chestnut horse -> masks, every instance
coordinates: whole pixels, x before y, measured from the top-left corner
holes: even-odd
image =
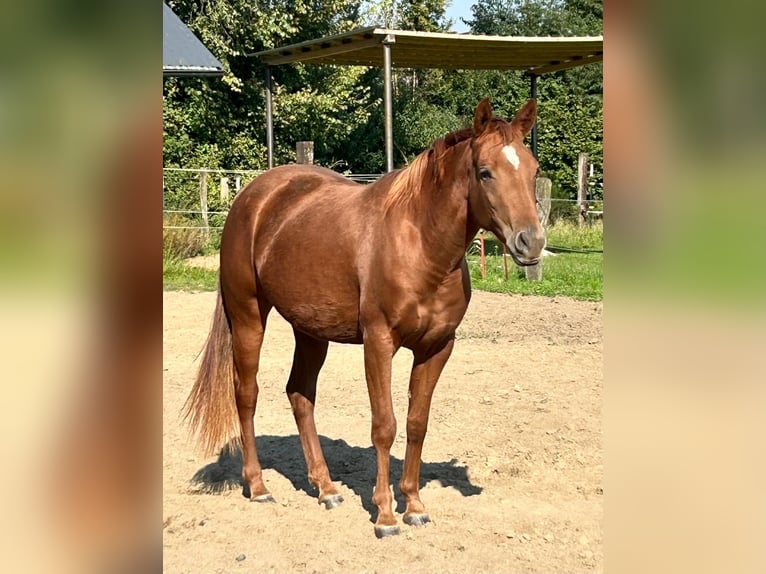
[[[207,453],[213,453],[229,439],[241,440],[244,482],[253,501],[274,501],[264,482],[256,450],[254,419],[258,394],[257,372],[267,316],[273,307],[292,325],[295,338],[294,358],[286,389],[297,425],[311,483],[319,490],[319,502],[330,510],[343,500],[332,480],[321,449],[314,420],[317,379],[330,342],[363,344],[365,372],[371,408],[371,437],[377,456],[377,478],[372,499],[379,510],[374,530],[378,537],[399,533],[389,481],[389,455],[396,431],[391,392],[392,357],[403,346],[415,355],[410,379],[406,455],[399,485],[406,501],[405,524],[422,525],[430,520],[418,493],[421,455],[434,387],[453,349],[456,328],[462,320],[470,299],[470,280],[465,259],[465,251],[480,228],[492,231],[507,247],[516,264],[537,264],[546,241],[539,223],[534,192],[537,162],[523,141],[536,119],[536,102],[530,99],[511,122],[494,116],[486,97],[477,107],[472,127],[439,138],[407,167],[387,174],[368,186],[359,185],[330,170],[315,166],[287,165],[271,169],[254,180],[234,199],[221,238],[219,295],[197,378],[184,410]]]

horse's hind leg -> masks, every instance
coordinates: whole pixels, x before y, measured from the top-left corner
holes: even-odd
[[[343,500],[337,488],[331,481],[328,468],[321,449],[314,420],[314,409],[318,374],[325,361],[328,345],[327,341],[320,341],[294,330],[296,344],[293,363],[286,391],[291,404],[307,466],[309,480],[319,491],[319,503],[324,504],[328,510],[340,504]]]
[[[242,477],[250,492],[250,500],[260,502],[274,502],[273,498],[267,489],[262,478],[262,471],[258,458],[255,441],[254,418],[258,395],[257,373],[266,320],[270,307],[259,303],[256,298],[252,298],[245,304],[230,307],[229,314],[231,319],[235,373],[236,402],[240,421],[243,459]]]

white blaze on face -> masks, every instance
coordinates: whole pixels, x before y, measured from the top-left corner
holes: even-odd
[[[515,149],[512,145],[507,145],[502,148],[502,151],[507,160],[518,170],[520,164],[520,160],[518,155]]]

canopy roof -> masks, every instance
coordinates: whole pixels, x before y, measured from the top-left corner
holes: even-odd
[[[163,1],[163,76],[197,75],[223,75],[224,71],[222,64],[215,58],[195,35],[186,26],[170,8]]]
[[[355,30],[344,34],[317,39],[250,54],[259,57],[265,64],[274,65],[295,62],[306,62],[339,65],[384,66],[384,56],[380,44],[391,43],[392,67],[405,68],[475,69],[523,70],[537,75],[601,61],[603,57],[603,36],[585,37],[517,37],[404,31],[370,27]]]

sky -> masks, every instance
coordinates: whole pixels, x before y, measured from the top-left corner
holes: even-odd
[[[471,9],[470,9],[474,2],[470,0],[452,0],[446,11],[446,16],[454,21],[452,29],[457,32],[468,32],[468,26],[463,23],[459,18],[471,19],[472,15]]]

